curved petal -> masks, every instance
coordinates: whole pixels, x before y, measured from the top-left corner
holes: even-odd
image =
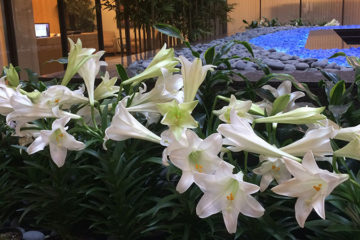
[[[176,187],[176,189],[179,193],[183,193],[191,186],[194,181],[193,175],[192,173],[187,171],[183,171],[182,174],[182,175]]]
[[[65,132],[64,134],[63,141],[62,140],[63,147],[68,148],[66,149],[72,150],[79,151],[84,149],[85,148],[85,144],[81,142],[76,140],[73,136]]]
[[[63,166],[64,165],[67,153],[67,149],[63,147],[60,147],[55,144],[50,142],[49,144],[51,157],[54,162],[59,168]]]
[[[27,152],[27,153],[31,155],[32,154],[42,150],[48,145],[48,143],[46,140],[45,142],[43,138],[41,135],[35,139],[29,147],[28,145]]]
[[[208,153],[211,154],[217,155],[220,151],[222,147],[222,139],[221,134],[217,133],[213,133],[215,134],[212,134],[202,141],[199,146],[199,149],[204,150]]]
[[[326,196],[324,194],[320,194],[322,195],[318,196],[312,204],[312,205],[314,209],[317,213],[322,219],[325,219],[325,202],[324,204],[325,198]]]
[[[274,179],[272,175],[270,174],[266,174],[262,175],[262,176],[260,184],[260,190],[261,192],[265,191],[273,180]]]
[[[311,204],[307,204],[305,199],[299,198],[298,198],[295,205],[295,216],[298,223],[301,228],[304,228],[304,224],[312,209],[312,205]]]
[[[224,211],[222,211],[224,223],[225,223],[226,228],[229,233],[235,233],[237,228],[238,217],[239,213],[238,211],[226,210]]]
[[[244,203],[241,207],[241,210],[240,210],[243,215],[250,217],[258,218],[262,216],[263,216],[265,210],[259,202],[253,197],[249,195],[247,195],[246,197],[245,195]]]
[[[313,153],[310,151],[306,153],[303,159],[302,164],[308,171],[314,174],[319,172],[320,170],[318,166],[315,161]]]
[[[197,215],[201,218],[205,218],[209,216],[217,213],[221,211],[222,209],[222,199],[220,198],[224,197],[225,199],[225,196],[217,196],[213,194],[207,193],[205,193],[202,197],[197,205],[196,210]]]

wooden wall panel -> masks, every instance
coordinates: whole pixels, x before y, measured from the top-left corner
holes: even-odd
[[[261,9],[262,7],[261,11],[262,17],[265,17],[269,19],[278,18],[281,23],[289,24],[290,20],[291,20],[299,18],[300,4],[300,0],[275,0],[277,1],[271,0],[262,0]]]
[[[34,22],[37,23],[49,23],[50,25],[50,33],[60,33],[60,29],[59,22],[57,4],[57,0],[32,0],[34,17]]]
[[[228,23],[228,34],[232,34],[237,32],[242,31],[245,29],[245,25],[242,21],[244,19],[250,22],[253,20],[258,20],[260,16],[260,1],[258,0],[228,0],[229,5],[230,4],[236,4],[234,7],[233,11],[229,13],[229,17],[231,18],[231,22]]]
[[[324,22],[328,22],[335,18],[337,20],[341,23],[342,15],[342,0],[302,0],[302,18],[306,21],[310,21],[310,23],[315,24],[323,23]]]
[[[8,65],[7,51],[5,37],[5,31],[4,33],[5,28],[3,19],[4,15],[3,17],[2,5],[0,3],[0,68],[2,71],[2,67]]]
[[[360,1],[358,0],[345,0],[344,17],[344,25],[355,24],[356,24],[360,25]]]

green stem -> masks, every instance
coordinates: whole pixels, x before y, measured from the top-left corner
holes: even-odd
[[[102,138],[102,136],[101,136],[95,131],[90,128],[85,122],[83,118],[81,118],[82,124],[85,129],[93,135],[97,137]]]
[[[266,128],[268,135],[268,140],[271,145],[273,144],[272,138],[271,123],[266,123]]]
[[[346,164],[346,163],[343,157],[341,157],[339,158],[341,163],[345,168],[351,179],[356,179],[356,178],[350,170]]]
[[[93,124],[96,129],[98,129],[98,128],[95,117],[95,110],[94,106],[91,106],[91,117]]]
[[[232,152],[228,149],[225,150],[227,155],[229,159],[229,161],[232,165],[236,166],[235,162],[232,156]]]
[[[120,87],[117,97],[117,102],[121,101],[122,97],[123,84],[121,82]]]
[[[334,156],[333,155],[332,164],[333,169],[336,173],[340,173],[340,172],[337,167],[336,165],[337,165],[336,157]]]
[[[222,96],[216,96],[214,101],[212,107],[209,120],[208,122],[207,129],[206,134],[207,132],[207,136],[210,135],[210,130],[213,126],[212,127],[213,123],[214,115],[213,110],[214,112],[217,102],[217,100],[223,98]]]
[[[244,175],[246,175],[248,171],[248,152],[246,151],[244,151]]]

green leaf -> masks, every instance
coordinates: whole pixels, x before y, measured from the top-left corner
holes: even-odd
[[[118,74],[122,82],[128,80],[126,79],[130,79],[129,78],[125,69],[121,64],[117,64],[116,67]]]
[[[241,44],[242,45],[246,48],[253,58],[254,58],[254,54],[252,48],[249,43],[245,41],[241,41],[235,40],[234,42],[238,44]]]
[[[206,51],[204,56],[206,64],[212,64],[214,59],[215,51],[215,46],[208,48]]]
[[[349,64],[350,65],[356,69],[360,68],[360,58],[353,56],[347,56],[346,59],[347,57],[347,61]]]
[[[191,51],[194,57],[200,58],[200,54],[192,49],[192,48],[189,42],[185,41],[184,43]]]
[[[185,40],[180,31],[175,27],[171,25],[162,23],[159,23],[152,26],[156,29],[156,30],[168,36],[177,38],[183,41]]]
[[[327,72],[320,69],[320,71],[324,77],[330,81],[334,82],[332,83],[336,83],[340,81],[341,81],[340,77],[337,75],[333,73]]]
[[[275,99],[275,101],[273,103],[273,108],[271,114],[272,115],[274,115],[278,113],[283,111],[287,106],[290,100],[290,95],[288,94],[281,96]]]
[[[342,79],[342,81],[337,82],[333,88],[331,89],[330,94],[330,104],[333,105],[337,105],[341,103],[341,101],[342,97],[345,92],[345,83]]]
[[[330,57],[329,58],[329,59],[339,57],[346,57],[347,55],[343,52],[338,52],[336,53]]]

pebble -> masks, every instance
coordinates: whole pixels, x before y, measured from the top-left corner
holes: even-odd
[[[45,237],[46,236],[42,233],[38,231],[28,231],[23,234],[23,240],[43,240]]]
[[[311,67],[314,68],[318,67],[323,68],[327,66],[328,62],[328,61],[327,59],[323,59],[323,60],[318,61],[311,64]]]
[[[292,56],[288,54],[278,51],[274,48],[266,50],[259,46],[251,45],[256,58],[261,60],[274,70],[283,70],[291,72],[296,70],[307,71],[317,71],[316,68],[336,69],[342,71],[352,71],[353,69],[337,65],[336,63],[328,63],[328,59],[323,59],[319,60],[314,58],[305,58],[303,59],[297,56]],[[224,43],[233,40],[248,41],[253,38],[261,35],[268,34],[278,31],[292,29],[295,27],[289,26],[282,26],[280,27],[270,27],[253,29],[237,33],[231,36],[221,39],[217,39],[207,43],[203,44],[200,43],[193,46],[193,50],[201,53],[202,58],[207,48],[216,45],[215,49],[219,50]],[[253,63],[237,59],[231,59],[230,62],[232,68],[241,71],[255,71],[260,69]],[[235,55],[241,58],[246,57],[251,57],[246,48],[241,43],[233,46],[227,54],[222,57],[230,58]],[[142,71],[148,66],[152,59],[148,59],[146,60],[140,60],[129,65],[128,68],[129,75],[132,76]],[[178,56],[182,55],[192,61],[194,57],[189,49],[183,48],[175,51],[175,55]],[[225,66],[219,66],[219,69],[225,69]]]
[[[296,67],[294,65],[290,64],[285,64],[284,70],[287,71],[292,72],[296,70]]]
[[[272,69],[275,70],[283,70],[285,67],[285,63],[284,65],[281,61],[271,60],[270,59],[266,61],[263,62],[266,64]]]
[[[310,67],[309,66],[307,63],[300,62],[300,63],[295,64],[296,71],[297,70],[304,70]]]

